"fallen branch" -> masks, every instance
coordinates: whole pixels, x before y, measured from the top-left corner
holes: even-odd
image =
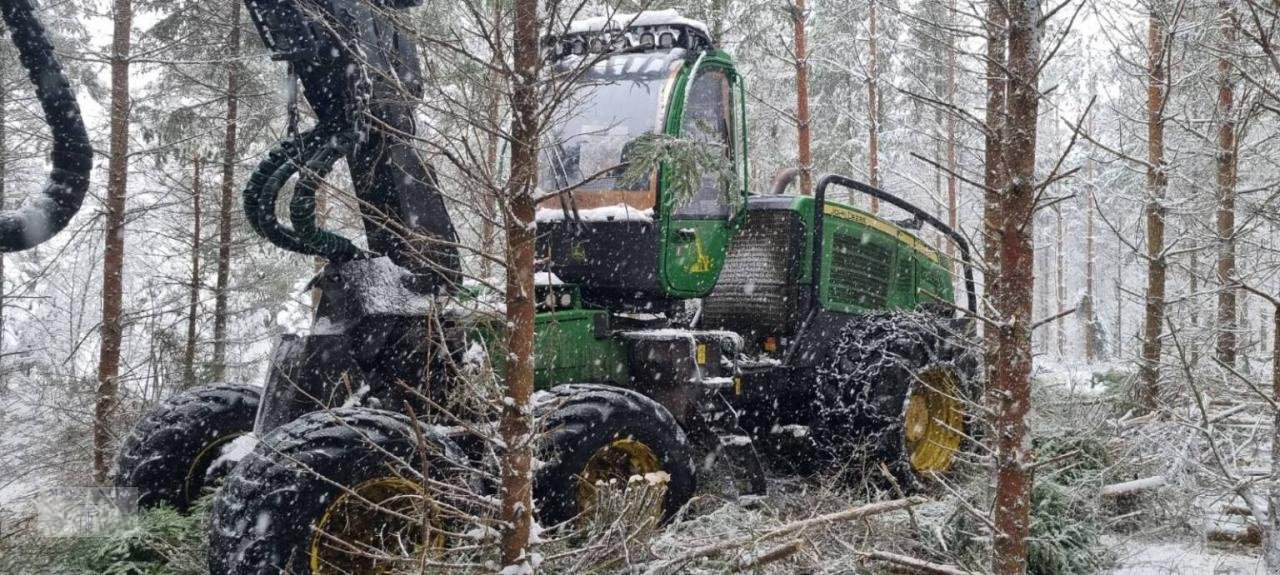
[[[907,567],[918,572],[933,575],[970,575],[970,572],[962,570],[954,566],[929,562],[924,560],[908,556],[880,551],[867,551],[855,553],[865,559],[892,563],[896,565]]]
[[[1147,477],[1103,486],[1100,490],[1100,495],[1104,497],[1117,497],[1139,491],[1151,490],[1164,486],[1167,482],[1166,476],[1161,475]]]
[[[738,571],[747,571],[759,566],[769,563],[787,558],[799,551],[803,544],[802,539],[792,539],[782,544],[774,547],[767,550],[762,553],[751,555],[741,558],[737,563],[737,567]]]
[[[1261,545],[1262,539],[1262,534],[1260,529],[1255,525],[1251,524],[1243,529],[1224,527],[1219,527],[1211,528],[1206,531],[1206,537],[1209,542],[1218,543],[1240,545],[1257,546]]]
[[[642,571],[646,575],[656,575],[664,572],[668,568],[686,563],[695,559],[718,555],[728,550],[788,535],[814,526],[844,522],[907,508],[926,502],[924,497],[911,497],[869,504],[838,512],[822,515],[785,524],[759,535],[749,535],[694,549],[672,558],[652,563]]]

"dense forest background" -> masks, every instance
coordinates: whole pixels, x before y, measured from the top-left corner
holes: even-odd
[[[1005,148],[1006,157],[1035,154],[1034,277],[1034,381],[1036,440],[1089,432],[1122,458],[1105,483],[1155,477],[1181,486],[1180,496],[1217,513],[1242,493],[1240,482],[1264,481],[1269,461],[1271,386],[1275,307],[1266,294],[1280,298],[1280,63],[1274,43],[1280,12],[1266,0],[1065,0],[1040,6],[1037,136],[1034,150]],[[287,130],[285,67],[270,60],[236,0],[132,2],[128,58],[114,58],[111,28],[119,23],[121,2],[48,0],[40,8],[84,109],[98,156],[89,200],[65,233],[32,251],[3,255],[0,282],[0,507],[49,481],[74,482],[95,476],[92,455],[105,296],[102,263],[110,219],[107,156],[111,123],[110,67],[127,59],[129,75],[123,250],[117,407],[103,425],[117,438],[150,406],[181,389],[216,380],[262,382],[275,335],[308,328],[313,297],[306,289],[317,263],[267,245],[250,231],[239,208],[239,190],[252,167]],[[983,256],[991,238],[983,229],[990,68],[987,5],[959,0],[811,0],[801,8],[780,0],[587,2],[580,14],[671,8],[705,22],[747,78],[751,191],[765,194],[775,172],[802,163],[798,153],[796,19],[805,24],[813,172],[845,174],[897,193],[955,223]],[[33,91],[9,44],[0,43],[0,203],[17,207],[44,182],[49,146]],[[499,274],[482,252],[499,252],[482,198],[448,162],[436,161],[467,252],[464,265],[476,278]],[[430,2],[411,13],[421,37],[457,41],[451,49],[425,43],[425,62],[484,47],[466,34],[472,3]],[[453,136],[447,95],[478,90],[478,75],[457,64],[440,68],[419,112],[425,140]],[[324,207],[328,225],[357,238],[361,233],[355,205],[335,189]],[[1137,427],[1151,395],[1165,408],[1157,428]],[[1189,527],[1161,502],[1160,522],[1183,537]],[[1214,514],[1196,533],[1239,526]],[[1153,272],[1163,285],[1152,329]],[[1162,126],[1161,158],[1152,157],[1154,124]],[[1138,438],[1117,448],[1110,439],[1135,432]],[[233,28],[242,31],[233,51],[227,47]],[[1152,186],[1153,170],[1167,183]],[[443,150],[423,146],[427,158]]]

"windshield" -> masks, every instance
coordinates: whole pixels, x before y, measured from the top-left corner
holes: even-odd
[[[645,134],[660,131],[665,118],[667,90],[682,61],[680,49],[662,52],[613,56],[595,65],[582,76],[565,106],[563,114],[548,130],[540,158],[540,188],[547,192],[582,184],[573,193],[573,202],[579,210],[621,206],[644,210],[654,208],[656,195],[653,177],[627,183],[622,179],[630,143]],[[551,198],[540,207],[561,209],[561,198]]]

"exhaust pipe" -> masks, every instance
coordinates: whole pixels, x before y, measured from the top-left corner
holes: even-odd
[[[92,163],[92,150],[74,92],[55,58],[53,48],[34,12],[33,0],[0,0],[0,10],[22,64],[33,84],[54,144],[50,155],[52,169],[42,193],[31,198],[20,208],[0,212],[0,254],[31,249],[62,231],[81,206],[88,188]]]

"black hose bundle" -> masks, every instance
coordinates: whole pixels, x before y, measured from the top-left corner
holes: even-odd
[[[319,228],[316,223],[315,193],[334,164],[350,150],[350,136],[319,127],[292,138],[285,139],[276,145],[260,163],[249,179],[243,192],[243,204],[248,221],[256,233],[281,248],[305,255],[320,256],[333,261],[343,261],[359,257],[364,254],[348,239]],[[281,188],[301,170],[290,205],[290,220],[293,230],[281,225],[275,213]]]
[[[51,153],[52,169],[41,195],[34,197],[18,209],[0,212],[0,252],[14,252],[31,248],[51,238],[63,229],[80,208],[88,188],[92,161],[92,150],[74,92],[55,58],[53,47],[35,16],[32,0],[0,0],[0,10],[22,63],[36,89],[36,94],[52,136],[53,146]]]

